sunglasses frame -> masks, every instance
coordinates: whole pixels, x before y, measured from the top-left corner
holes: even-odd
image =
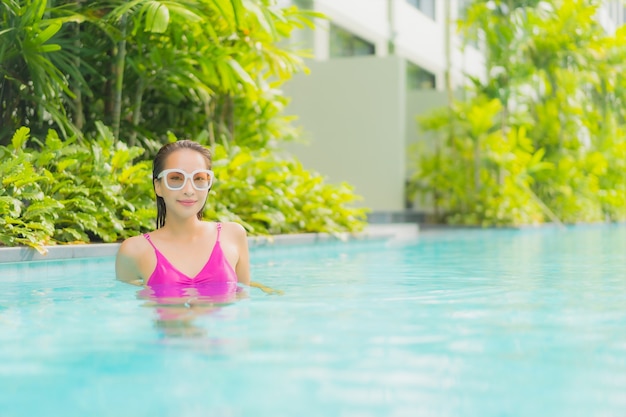
[[[182,174],[184,178],[183,184],[179,188],[171,187],[166,177],[163,182],[166,188],[173,191],[178,191],[183,189],[186,186],[188,178],[190,180],[193,188],[198,191],[205,191],[209,190],[212,186],[214,179],[214,174],[212,170],[206,169],[202,169],[196,170],[189,174],[181,169],[168,169],[161,171],[157,177],[158,180],[160,180],[167,176],[167,174],[174,172]],[[208,188],[197,188],[192,178],[198,173],[205,173],[209,174],[210,179]]]

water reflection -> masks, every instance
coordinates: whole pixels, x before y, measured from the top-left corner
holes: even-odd
[[[218,283],[209,285],[195,286],[174,286],[170,285],[154,286],[143,288],[137,292],[137,299],[145,300],[144,307],[153,308],[155,312],[155,326],[164,337],[179,338],[205,338],[209,336],[208,330],[198,324],[198,318],[211,315],[232,304],[244,298],[248,298],[248,292],[246,288],[239,286],[235,283]]]

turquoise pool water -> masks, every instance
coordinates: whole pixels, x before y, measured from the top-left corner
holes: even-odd
[[[626,416],[626,226],[516,231],[459,231],[423,233],[415,243],[366,242],[252,250],[253,278],[285,293],[271,296],[250,288],[249,298],[214,308],[173,308],[169,317],[147,300],[137,297],[137,288],[114,281],[113,258],[0,265],[0,417],[44,416],[252,416],[257,417],[298,416],[351,417],[478,416]]]

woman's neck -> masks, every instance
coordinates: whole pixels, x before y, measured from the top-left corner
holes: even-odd
[[[205,230],[203,226],[205,223],[196,217],[181,219],[167,217],[164,226],[161,228],[163,233],[168,235],[173,239],[192,239],[203,234]]]

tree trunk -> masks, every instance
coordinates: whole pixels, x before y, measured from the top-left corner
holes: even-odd
[[[143,98],[143,94],[145,90],[145,83],[144,79],[140,77],[138,80],[137,85],[134,101],[133,110],[133,131],[129,139],[128,144],[130,146],[136,146],[137,128],[141,120],[142,102]]]
[[[113,94],[114,94],[112,120],[112,127],[113,133],[116,139],[119,140],[121,119],[122,100],[123,92],[123,84],[125,63],[126,47],[126,34],[127,16],[126,13],[122,15],[120,23],[122,39],[118,43],[117,52],[115,56],[114,87]]]
[[[72,84],[71,88],[75,96],[74,100],[73,119],[74,124],[78,130],[82,130],[85,122],[83,105],[82,100],[81,86],[78,80],[72,80]],[[80,23],[74,23],[74,34],[75,38],[74,43],[77,49],[81,49],[80,34],[81,32]],[[74,59],[74,64],[77,69],[80,69],[81,58],[77,55]],[[82,0],[76,0],[77,10],[80,10],[81,6]]]

